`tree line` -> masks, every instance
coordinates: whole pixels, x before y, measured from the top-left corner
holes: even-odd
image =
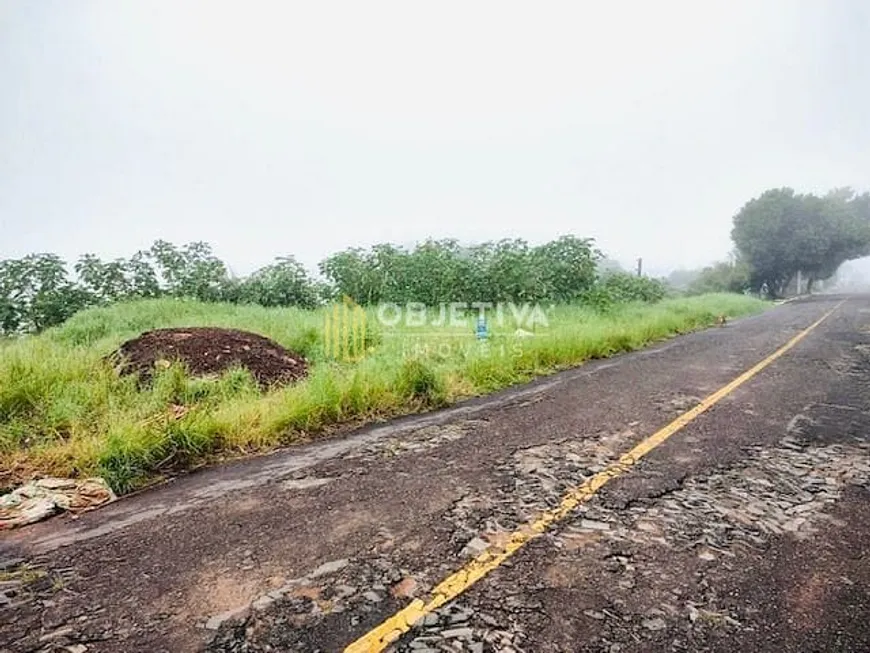
[[[82,308],[141,298],[174,297],[213,301],[310,308],[344,295],[361,304],[420,302],[429,305],[455,301],[480,302],[586,302],[601,309],[621,301],[661,299],[667,290],[664,282],[613,270],[592,239],[568,235],[534,247],[522,239],[506,239],[469,246],[452,239],[424,241],[410,248],[389,244],[347,249],[329,256],[318,265],[320,277],[313,276],[292,256],[281,257],[246,277],[235,277],[205,242],[195,242],[180,246],[161,240],[128,258],[105,261],[92,254],[83,255],[71,266],[55,254],[34,254],[18,259],[0,260],[0,334],[35,332],[60,323]],[[837,188],[823,195],[799,194],[789,187],[769,190],[746,203],[734,217],[732,235],[736,251],[731,259],[697,271],[671,275],[673,284],[694,293],[717,291],[752,292],[781,297],[801,274],[809,291],[817,281],[829,278],[843,262],[870,254],[870,193],[859,194],[849,188]]]
[[[351,248],[331,255],[319,264],[320,278],[312,276],[293,256],[283,257],[245,277],[235,277],[206,242],[195,242],[180,246],[161,240],[131,257],[105,261],[90,253],[81,257],[71,266],[55,254],[37,254],[0,261],[0,333],[9,334],[39,331],[62,322],[81,309],[128,300],[163,297],[192,298],[208,302],[252,303],[267,306],[293,306],[311,308],[345,295],[361,304],[421,302],[430,305],[453,301],[514,302],[569,302],[585,298],[600,305],[616,301],[661,299],[666,289],[661,282],[620,273],[599,274],[598,262],[603,258],[591,239],[565,236],[536,247],[516,238],[465,247],[453,239],[424,241],[411,249],[384,243],[367,248]]]
[[[211,302],[257,303],[268,306],[284,305],[315,306],[318,300],[318,287],[301,264],[291,257],[281,258],[245,278],[233,277],[224,263],[216,257],[208,243],[194,242],[180,247],[159,239],[149,249],[140,251],[129,258],[104,261],[92,254],[86,254],[71,266],[55,254],[32,254],[19,259],[0,260],[0,333],[10,334],[37,331],[61,323],[75,313],[85,308],[129,300],[163,297],[193,298]]]

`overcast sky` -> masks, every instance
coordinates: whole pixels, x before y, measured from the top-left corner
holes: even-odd
[[[627,264],[641,255],[653,270],[702,265],[728,254],[731,217],[745,201],[769,187],[787,185],[806,191],[846,185],[870,189],[870,3],[808,0],[561,2],[398,1],[394,2],[118,0],[0,0],[0,259],[49,250],[71,259],[86,251],[109,257],[131,254],[156,239],[208,241],[236,273],[245,273],[279,255],[292,254],[311,267],[326,254],[349,246],[450,236],[467,242],[518,236],[536,243],[566,233],[595,237],[602,249]]]

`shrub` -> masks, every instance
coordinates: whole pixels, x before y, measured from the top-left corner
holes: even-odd
[[[444,404],[446,399],[446,394],[444,384],[434,370],[418,359],[406,359],[399,369],[396,386],[402,396],[419,401],[425,406],[434,407]]]
[[[605,291],[609,293],[615,302],[632,302],[636,301],[649,302],[661,301],[667,295],[667,287],[661,280],[625,273],[618,272],[605,275],[600,282]]]

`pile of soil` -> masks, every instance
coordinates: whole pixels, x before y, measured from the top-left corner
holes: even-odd
[[[137,374],[144,380],[149,380],[158,365],[177,361],[183,363],[192,376],[216,375],[230,368],[240,366],[246,368],[262,387],[287,384],[305,376],[307,372],[307,363],[303,357],[260,335],[239,330],[207,327],[157,329],[146,332],[140,336],[124,343],[110,357],[118,366],[121,374]]]

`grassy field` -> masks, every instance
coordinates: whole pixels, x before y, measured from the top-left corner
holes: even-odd
[[[547,325],[536,325],[532,333],[516,334],[517,324],[508,315],[503,325],[494,324],[490,338],[482,344],[475,339],[472,319],[467,327],[386,327],[369,311],[365,355],[352,362],[331,359],[323,338],[325,312],[165,300],[146,301],[84,311],[59,327],[0,346],[0,486],[10,487],[38,473],[65,476],[103,475],[118,492],[127,492],[162,476],[221,457],[260,451],[305,440],[344,425],[366,423],[441,406],[518,383],[590,360],[636,349],[658,340],[711,325],[721,313],[734,317],[762,311],[765,303],[739,295],[708,295],[644,305],[624,305],[602,314],[577,306],[558,306],[546,311]],[[306,356],[312,363],[309,377],[293,386],[262,393],[244,370],[231,370],[218,379],[191,379],[175,365],[159,373],[151,386],[141,389],[133,378],[121,378],[103,358],[125,340],[157,326],[226,326],[258,332]],[[179,419],[177,406],[187,409]]]

